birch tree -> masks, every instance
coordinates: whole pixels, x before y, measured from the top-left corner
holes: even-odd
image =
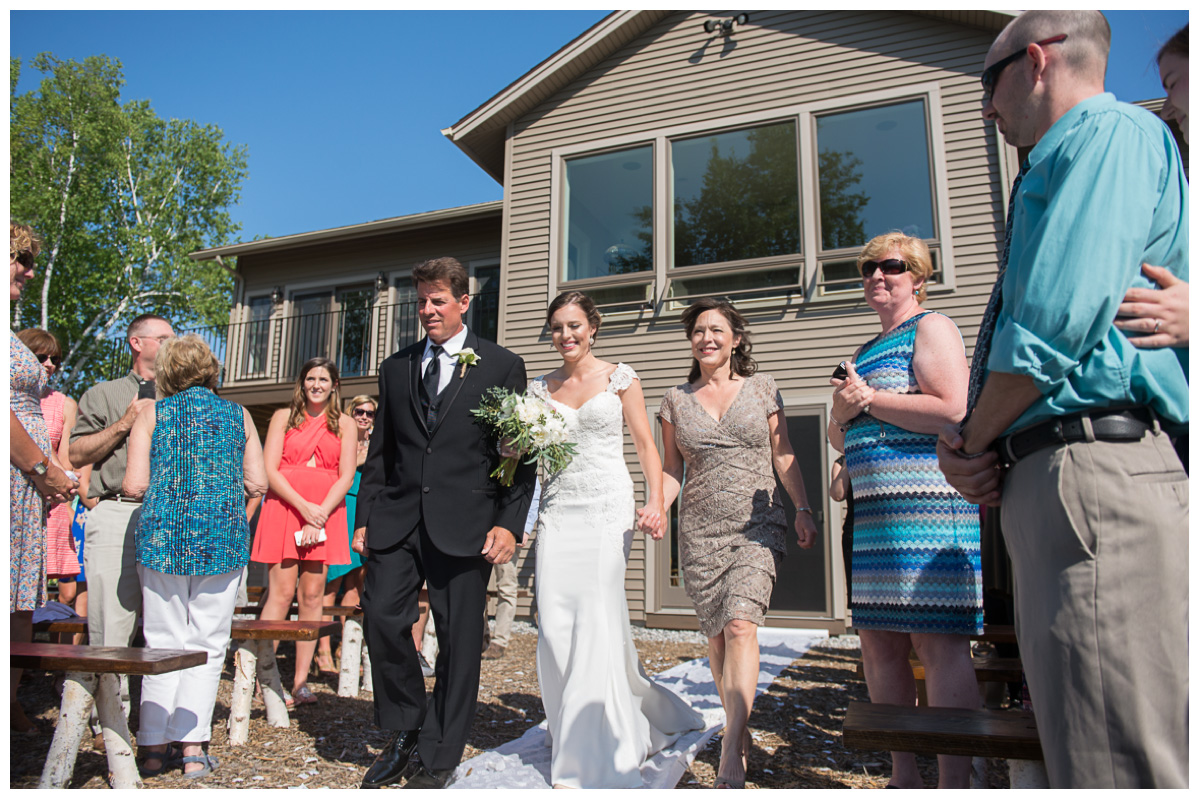
[[[35,276],[19,306],[11,309],[14,326],[36,324],[55,333],[64,349],[63,388],[82,389],[102,376],[113,339],[135,315],[149,312],[164,315],[178,329],[226,322],[233,280],[220,266],[192,262],[187,253],[229,242],[238,229],[230,214],[246,172],[246,148],[227,144],[219,127],[186,120],[159,118],[147,100],[120,102],[121,64],[99,55],[78,63],[42,54],[31,65],[45,76],[39,89],[17,96],[18,61],[12,61],[10,197],[11,218],[32,224],[46,242]]]

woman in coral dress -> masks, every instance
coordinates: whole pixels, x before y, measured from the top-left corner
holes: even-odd
[[[327,567],[350,563],[345,497],[355,478],[357,429],[350,417],[340,412],[337,365],[325,358],[314,358],[305,363],[299,372],[291,405],[274,412],[263,449],[270,488],[260,515],[251,556],[252,561],[269,564],[267,597],[260,619],[279,620],[286,619],[294,596],[298,598],[300,620],[321,620]],[[317,702],[306,683],[317,642],[297,641],[293,696],[297,705]]]

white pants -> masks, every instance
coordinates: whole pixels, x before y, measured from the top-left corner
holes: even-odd
[[[184,670],[143,677],[137,741],[139,745],[159,745],[172,742],[203,742],[211,739],[211,721],[230,632],[241,570],[217,575],[195,576],[164,574],[140,565],[136,567],[142,583],[143,631],[147,647],[208,652],[207,663]]]

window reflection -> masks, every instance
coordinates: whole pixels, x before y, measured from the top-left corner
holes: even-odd
[[[674,266],[680,267],[800,253],[799,186],[795,122],[788,122],[673,141],[671,146],[672,184],[674,195]]]
[[[636,148],[573,159],[566,162],[565,200],[567,205],[563,279],[568,281],[652,270],[653,147],[644,146]]]

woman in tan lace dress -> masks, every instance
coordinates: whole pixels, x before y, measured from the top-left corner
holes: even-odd
[[[757,627],[764,622],[778,566],[785,552],[786,519],[775,479],[776,472],[797,509],[794,525],[800,548],[812,548],[817,532],[798,465],[789,442],[780,395],[770,375],[757,374],[744,319],[728,301],[705,298],[691,305],[682,315],[694,359],[688,383],[668,390],[661,407],[664,454],[664,493],[667,507],[677,497],[687,469],[680,514],[680,558],[685,588],[696,609],[701,630],[709,639],[710,666],[727,716],[716,788],[743,788],[745,781],[745,762],[749,736],[747,726],[759,673]]]

